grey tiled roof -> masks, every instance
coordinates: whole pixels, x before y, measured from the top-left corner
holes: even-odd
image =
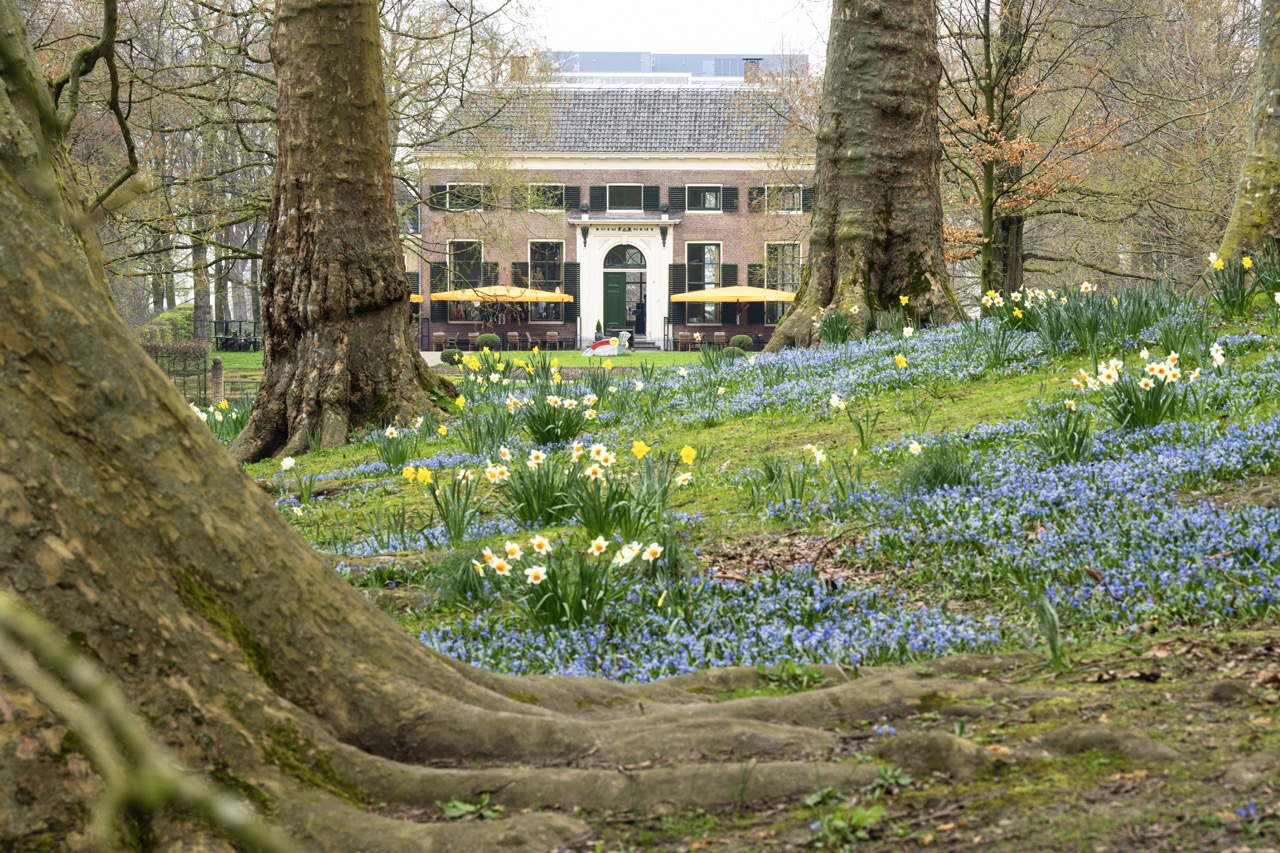
[[[779,149],[787,130],[785,123],[754,90],[741,87],[690,86],[632,86],[552,87],[527,100],[510,104],[502,113],[500,121],[479,132],[488,137],[483,147],[497,147],[509,152],[572,153],[754,153]],[[482,145],[478,135],[469,132],[452,135],[426,149],[441,152],[474,150]],[[464,111],[449,118],[459,126],[470,126]]]

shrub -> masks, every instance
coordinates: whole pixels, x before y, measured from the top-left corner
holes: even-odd
[[[501,340],[498,335],[491,333],[486,333],[478,336],[476,340],[476,347],[481,350],[487,348],[494,352],[501,348]]]
[[[973,482],[975,475],[974,467],[965,449],[944,439],[938,443],[922,449],[903,471],[899,486],[906,492],[935,489],[945,487],[967,486]]]
[[[453,348],[442,351],[441,356],[441,360],[443,364],[452,365],[457,365],[461,364],[463,358],[463,354],[459,349]]]
[[[155,316],[139,329],[139,338],[145,341],[166,342],[191,341],[194,337],[194,307],[189,305],[178,307]]]
[[[730,347],[739,349],[744,351],[752,351],[754,344],[753,339],[749,336],[744,334],[740,334],[732,337],[729,342]]]
[[[744,357],[746,354],[743,349],[735,346],[729,346],[722,351],[722,355],[725,359],[730,360]]]

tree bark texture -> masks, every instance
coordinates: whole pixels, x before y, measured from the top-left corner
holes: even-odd
[[[209,341],[211,331],[211,295],[209,275],[208,247],[202,231],[198,236],[193,236],[191,240],[191,253],[193,289],[193,338],[198,341]]]
[[[1218,252],[1223,257],[1259,251],[1270,237],[1280,239],[1280,0],[1262,0],[1259,15],[1260,29],[1252,115],[1252,133],[1242,167],[1233,209]]]
[[[244,797],[309,851],[539,853],[580,840],[588,828],[568,812],[573,808],[649,811],[659,806],[729,807],[753,800],[795,798],[829,786],[851,791],[876,781],[876,765],[838,760],[847,746],[833,729],[863,719],[901,719],[916,713],[938,684],[913,670],[879,671],[815,692],[717,703],[713,693],[763,684],[754,668],[714,671],[655,684],[617,685],[588,679],[507,677],[477,670],[426,650],[349,586],[290,528],[264,493],[245,476],[130,335],[112,305],[73,183],[51,97],[28,46],[15,0],[0,4],[0,273],[0,582],[114,676],[161,741],[194,769]],[[0,849],[85,851],[87,815],[102,786],[91,759],[67,725],[8,674],[0,675]],[[133,849],[227,851],[231,845],[193,823],[189,813],[138,810],[122,834]],[[423,810],[453,797],[475,803],[484,792],[509,810],[506,820],[423,824],[382,816],[377,802]],[[997,700],[1012,690],[995,682],[955,680],[946,688],[956,701]]]
[[[1025,218],[1017,214],[995,218],[993,239],[995,280],[997,289],[1006,294],[1020,290],[1023,284],[1023,236],[1025,225]]]
[[[936,320],[952,318],[959,310],[945,273],[939,169],[941,146],[938,128],[938,88],[942,70],[937,52],[936,2],[927,0],[890,4],[875,0],[837,0],[833,5],[816,149],[815,192],[810,239],[810,275],[765,350],[810,342],[813,319],[819,308],[847,309],[855,305],[873,310],[898,307],[901,295],[911,297],[918,311]]]
[[[377,3],[372,0],[342,0],[317,4],[309,0],[277,0],[271,52],[277,71],[278,153],[263,264],[264,376],[248,423],[231,450],[242,461],[306,452],[309,434],[319,435],[323,448],[346,443],[350,429],[414,417],[453,390],[446,380],[432,373],[418,353],[410,331],[409,291],[395,217]]]

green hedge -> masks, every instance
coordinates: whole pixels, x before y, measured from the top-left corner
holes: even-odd
[[[729,346],[740,349],[744,351],[751,351],[754,346],[754,340],[749,336],[744,334],[740,334],[732,337],[729,342]]]
[[[190,341],[194,339],[194,307],[189,305],[178,307],[155,316],[139,329],[139,340],[163,343],[183,341]]]

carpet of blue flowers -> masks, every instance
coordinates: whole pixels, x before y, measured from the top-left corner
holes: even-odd
[[[1229,325],[1206,303],[1152,296],[1147,306],[1096,294],[1026,294],[1016,315],[995,307],[977,322],[914,330],[906,317],[858,340],[734,359],[709,350],[700,365],[634,371],[622,357],[571,376],[547,353],[526,362],[487,352],[467,357],[450,418],[387,427],[341,455],[312,454],[273,473],[285,515],[353,581],[374,593],[397,592],[397,616],[430,647],[492,670],[645,681],[714,666],[792,662],[854,666],[932,658],[949,652],[1037,646],[1036,603],[1053,608],[1070,641],[1152,625],[1251,625],[1272,620],[1280,587],[1280,510],[1206,500],[1225,484],[1280,472],[1280,360],[1275,327],[1261,314]],[[700,554],[732,555],[734,543],[797,532],[830,545],[822,572],[801,552],[785,571],[709,573]],[[1118,415],[1157,391],[1165,394],[1150,427]],[[1075,310],[1103,315],[1092,338],[1073,337],[1070,326]],[[998,416],[966,414],[986,395],[1003,395]]]

